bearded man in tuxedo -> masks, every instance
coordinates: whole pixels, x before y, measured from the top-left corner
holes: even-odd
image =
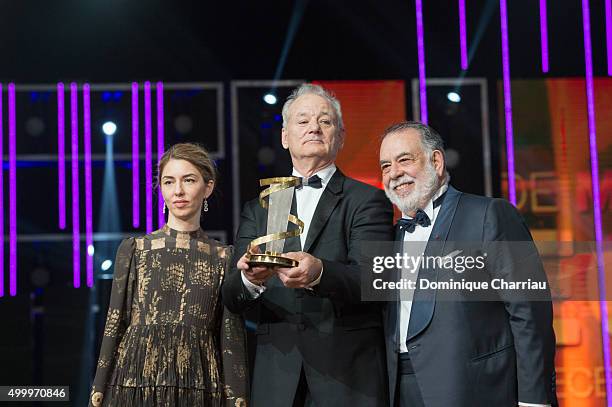
[[[552,307],[548,285],[536,300],[525,300],[519,295],[490,300],[441,300],[444,294],[436,289],[421,289],[421,279],[440,281],[448,277],[445,271],[424,269],[422,265],[418,270],[415,289],[409,293],[408,298],[389,303],[385,311],[385,329],[390,397],[390,405],[406,407],[545,406],[556,405],[554,360],[555,338],[552,326]],[[534,280],[546,282],[546,276],[528,228],[518,212],[508,201],[463,193],[450,186],[442,138],[431,128],[419,122],[403,122],[390,127],[383,134],[380,149],[380,167],[387,197],[402,211],[402,217],[396,225],[396,240],[404,247],[422,242],[425,256],[443,256],[469,242],[483,248],[522,246],[520,259],[510,258],[507,251],[486,258],[484,278],[516,279],[518,275],[525,275]]]

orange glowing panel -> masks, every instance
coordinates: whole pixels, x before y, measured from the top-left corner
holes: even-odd
[[[337,165],[347,175],[377,187],[382,188],[379,160],[379,138],[383,131],[392,124],[405,120],[406,116],[405,101],[405,81],[314,81],[316,83],[333,92],[341,102],[344,123],[346,131],[346,138],[344,146],[337,159]]]
[[[556,366],[557,393],[561,407],[602,407],[607,405],[604,354],[606,350],[602,338],[602,324],[598,290],[597,257],[596,252],[579,248],[592,247],[581,242],[594,242],[593,207],[587,115],[587,98],[585,92],[585,80],[580,78],[543,80],[516,80],[512,82],[514,106],[517,194],[517,206],[527,221],[535,239],[541,242],[570,242],[558,247],[559,251],[542,252],[549,279],[556,284],[553,291],[555,327],[557,341]],[[595,110],[600,180],[600,201],[602,205],[604,260],[606,267],[606,292],[612,292],[612,279],[609,272],[612,256],[609,243],[612,239],[612,159],[612,103],[612,78],[596,78],[594,82],[595,92]],[[608,326],[612,326],[612,315],[608,314]],[[612,301],[608,301],[608,310],[612,309]]]

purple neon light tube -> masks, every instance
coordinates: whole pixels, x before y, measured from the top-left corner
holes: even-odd
[[[512,112],[511,86],[510,79],[510,61],[508,39],[507,9],[506,0],[500,0],[501,33],[502,51],[503,77],[504,103],[505,116],[506,144],[508,172],[508,189],[509,199],[512,204],[516,206],[516,188],[515,173],[514,152],[513,135]]]
[[[3,203],[4,199],[4,158],[3,145],[4,141],[3,126],[3,114],[2,116],[3,107],[2,102],[3,88],[0,82],[0,215],[2,215],[0,218],[0,297],[4,297],[4,242],[5,244],[4,235],[4,207]]]
[[[153,216],[152,175],[152,123],[151,100],[151,85],[148,81],[144,83],[145,124],[145,183],[146,219],[146,233],[151,233],[153,230]]]
[[[607,53],[608,75],[612,77],[612,0],[605,0],[605,19],[606,31]]]
[[[59,228],[62,230],[66,229],[66,203],[65,166],[65,88],[63,83],[57,83],[58,125],[58,199],[59,221]]]
[[[582,5],[584,40],[586,80],[587,110],[588,120],[592,186],[593,202],[594,227],[597,252],[598,276],[602,333],[602,342],[606,385],[607,405],[612,407],[612,361],[610,351],[610,346],[605,276],[605,270],[602,245],[603,239],[599,182],[599,174],[596,129],[593,75],[592,53],[589,0],[582,0]]]
[[[76,289],[80,287],[80,234],[79,211],[79,155],[78,146],[79,142],[78,137],[78,89],[76,83],[70,83],[71,110],[71,179],[72,211],[73,257],[73,285]]]
[[[428,120],[427,109],[426,84],[425,67],[424,33],[423,26],[422,4],[422,0],[415,0],[416,6],[417,43],[418,53],[419,79],[420,105],[420,121],[427,124]]]
[[[157,111],[157,162],[159,162],[164,153],[164,112],[163,83],[158,81],[156,85]],[[165,224],[165,220],[163,212],[164,200],[161,191],[161,185],[158,189],[158,227],[161,228]],[[159,177],[162,174],[158,174]]]
[[[549,70],[549,58],[548,41],[547,18],[547,5],[546,0],[540,0],[540,23],[541,45],[541,49],[542,71],[547,74]]]
[[[90,98],[90,88],[89,84],[84,84],[83,88],[84,140],[85,193],[85,217],[86,249],[86,278],[88,287],[93,287],[93,252],[89,250],[93,245],[93,220],[92,197],[92,169],[91,146],[91,121]]]
[[[134,82],[132,85],[132,189],[133,205],[132,209],[133,223],[133,228],[139,228],[140,224],[140,210],[139,179],[140,175],[139,170],[139,118],[138,95],[138,83]]]
[[[465,0],[459,0],[459,16],[460,38],[461,67],[462,70],[468,70],[468,57],[467,44],[466,23],[466,19]]]
[[[9,223],[9,287],[11,296],[15,296],[17,289],[17,190],[16,167],[16,117],[15,94],[15,85],[11,82],[8,87],[9,127]]]

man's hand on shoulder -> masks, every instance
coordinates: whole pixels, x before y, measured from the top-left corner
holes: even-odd
[[[277,273],[279,278],[286,287],[291,288],[309,288],[320,278],[323,268],[323,264],[321,260],[308,253],[302,252],[290,252],[283,255],[299,262],[298,267],[288,268],[276,268]]]

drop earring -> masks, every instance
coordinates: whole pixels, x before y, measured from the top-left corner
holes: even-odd
[[[167,210],[167,208],[165,204],[164,203],[162,211],[164,215],[166,214]]]
[[[203,203],[203,212],[208,212],[209,209],[207,199],[205,199]]]

